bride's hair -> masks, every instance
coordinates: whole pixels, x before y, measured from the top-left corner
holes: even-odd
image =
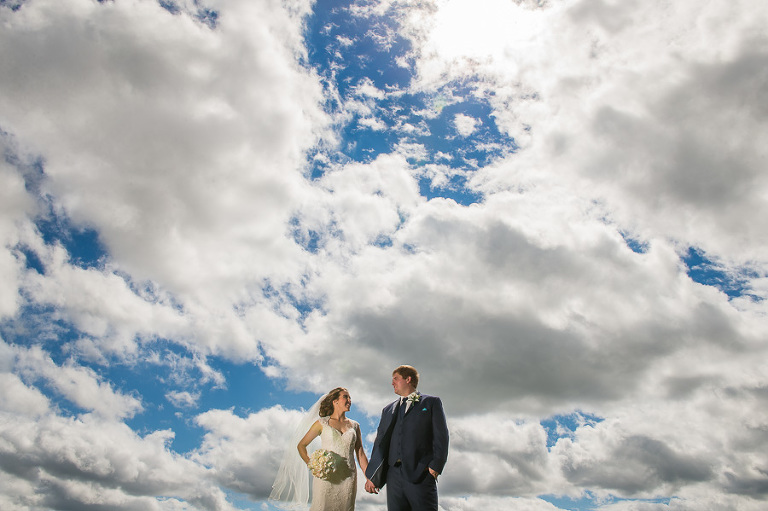
[[[343,391],[347,391],[347,389],[342,387],[337,387],[329,392],[322,401],[320,405],[319,412],[319,417],[324,417],[332,415],[334,409],[333,405],[333,401],[337,400],[339,396]]]

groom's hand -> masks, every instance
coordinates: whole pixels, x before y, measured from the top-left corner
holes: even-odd
[[[378,494],[379,490],[370,479],[367,479],[365,485],[365,490],[369,493],[374,494]]]
[[[431,468],[428,468],[429,472],[433,478],[437,481],[439,475],[436,471]]]

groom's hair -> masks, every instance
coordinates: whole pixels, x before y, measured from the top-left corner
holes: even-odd
[[[394,369],[393,374],[398,373],[403,379],[410,377],[411,379],[411,384],[415,390],[418,386],[419,378],[419,374],[417,370],[413,366],[407,365],[402,365]]]

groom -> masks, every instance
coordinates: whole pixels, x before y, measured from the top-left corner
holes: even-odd
[[[437,478],[442,471],[447,459],[449,438],[445,415],[440,397],[419,394],[416,390],[420,376],[413,366],[403,365],[394,370],[392,380],[394,391],[400,398],[383,409],[370,460],[365,473],[366,477],[365,490],[370,493],[378,493],[379,489],[388,483],[387,498],[388,511],[438,511]]]

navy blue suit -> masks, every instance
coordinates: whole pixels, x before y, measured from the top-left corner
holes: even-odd
[[[437,509],[437,496],[434,478],[428,473],[428,467],[441,474],[447,460],[449,437],[445,415],[440,398],[421,394],[418,402],[412,404],[404,414],[399,414],[399,400],[394,401],[383,409],[366,474],[376,487],[381,488],[389,481],[391,483],[388,492],[388,507],[390,511],[401,509]],[[424,500],[419,495],[424,492],[434,493],[434,507],[430,504],[418,504]],[[403,504],[392,501],[393,495],[395,499],[403,500]],[[395,483],[394,475],[397,475],[397,488],[393,487]]]

